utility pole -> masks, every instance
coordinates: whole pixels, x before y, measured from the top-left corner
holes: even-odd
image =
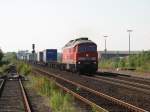
[[[130,34],[133,30],[127,30],[127,31],[129,34],[129,56],[131,53],[130,54],[131,50],[130,46],[131,47],[130,43],[131,45],[131,42],[130,37],[131,39]]]
[[[109,36],[105,35],[104,34],[105,42],[105,47],[104,52],[105,50],[105,56],[107,52],[107,37]]]

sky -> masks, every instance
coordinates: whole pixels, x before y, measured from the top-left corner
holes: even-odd
[[[55,48],[61,51],[62,47],[69,41],[76,38],[83,37],[88,37],[98,45],[98,50],[104,50],[104,35],[108,35],[107,42],[107,50],[128,50],[128,34],[127,29],[132,29],[133,31],[131,34],[131,50],[150,50],[150,0],[0,0],[0,48],[5,52],[11,51],[26,50],[32,50],[32,44],[34,43],[36,46],[36,50],[39,51],[48,48]]]

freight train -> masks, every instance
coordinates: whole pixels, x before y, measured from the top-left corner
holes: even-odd
[[[37,64],[43,64],[50,67],[51,68],[57,68],[61,70],[65,70],[74,72],[85,73],[94,73],[97,71],[98,67],[98,60],[97,45],[92,41],[87,38],[80,38],[70,41],[63,47],[61,55],[60,54],[58,59],[58,56],[57,49],[47,49],[41,52],[39,52],[35,55],[34,53],[35,59],[33,59],[33,56],[28,56],[32,58],[28,60],[30,61],[32,60],[36,61]],[[34,54],[29,54],[32,55]]]

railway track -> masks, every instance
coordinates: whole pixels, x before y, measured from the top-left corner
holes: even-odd
[[[102,111],[119,112],[129,112],[133,111],[138,112],[149,112],[145,110],[137,107],[128,103],[124,102],[113,97],[100,92],[101,91],[92,90],[94,89],[85,86],[76,82],[69,80],[68,80],[65,78],[64,78],[57,74],[58,75],[50,73],[46,71],[40,69],[34,68],[35,71],[41,74],[43,74],[49,77],[54,77],[56,79],[57,85],[60,85],[58,86],[64,89],[70,93],[79,97],[80,97],[81,100],[89,104],[90,105],[94,105],[98,108],[104,110]]]
[[[64,71],[54,70],[56,69],[50,69],[46,67],[42,67],[40,68],[46,71],[50,72],[65,78],[72,81],[76,82],[85,86],[93,89],[97,91],[99,91],[113,97],[121,100],[128,103],[144,109],[150,111],[150,95],[148,94],[144,94],[146,93],[138,91],[135,89],[131,89],[130,87],[130,89],[126,87],[114,84],[112,83],[114,82],[109,83],[105,81],[100,81],[91,79],[83,75],[80,75],[80,76],[76,74]],[[40,67],[39,65],[38,67]]]
[[[146,94],[150,95],[150,85],[147,85],[134,82],[124,80],[110,77],[98,76],[97,75],[94,77],[82,76],[85,77],[86,77],[90,79],[104,82],[115,85],[129,89],[131,89],[137,91],[142,92]]]
[[[108,72],[99,72],[95,75],[105,76],[104,77],[110,76],[109,77],[121,80],[128,81],[135,83],[143,84],[146,85],[150,85],[150,79],[135,77],[136,76],[131,76],[123,74]]]
[[[66,92],[71,94],[76,98],[75,100],[79,105],[80,103],[80,109],[84,111],[85,112],[91,112],[93,107],[94,108],[97,110],[99,111],[97,112],[109,112],[105,109],[104,109],[96,104],[85,98],[84,97],[85,94],[87,97],[86,92],[82,92],[82,94],[81,92],[82,96],[77,93],[76,94],[77,91],[76,90],[77,90],[79,86],[78,87],[68,84],[69,87],[70,85],[70,88],[68,88],[62,84],[64,84],[67,85],[66,81],[65,83],[64,81],[63,83],[61,79],[60,81],[62,82],[59,82],[57,82],[58,80],[57,78],[56,85],[57,85],[57,86]],[[48,74],[43,71],[38,70],[34,70],[33,73],[35,74],[39,74],[37,75],[42,74],[43,76],[43,74],[49,78],[52,78],[50,74]],[[52,77],[55,78],[56,81],[56,77]],[[74,91],[75,91],[76,91],[75,93]]]
[[[5,80],[1,81],[0,88],[0,112],[30,112],[32,111],[29,104],[24,88],[22,83],[21,79],[16,79],[12,80],[4,79]]]
[[[147,85],[150,85],[150,79],[147,79],[135,77],[130,76],[132,77],[119,76],[118,79],[120,79],[130,81],[139,83]]]

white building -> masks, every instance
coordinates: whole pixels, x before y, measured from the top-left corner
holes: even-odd
[[[29,55],[29,51],[27,50],[20,50],[22,51],[18,51],[17,55],[17,59],[22,60],[26,60],[27,58],[28,53]]]

